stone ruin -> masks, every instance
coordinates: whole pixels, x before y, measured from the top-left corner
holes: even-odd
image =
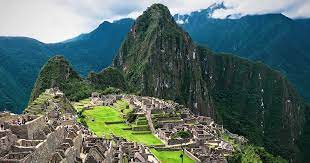
[[[1,142],[0,157],[0,162],[22,162],[26,163],[45,162],[78,162],[80,161],[79,157],[82,144],[82,135],[80,130],[78,126],[74,125],[63,125],[60,123],[49,123],[54,121],[49,120],[46,116],[15,115],[11,115],[10,118],[6,118],[0,117],[0,122],[3,126],[0,131]],[[25,122],[20,123],[18,122],[25,119]]]
[[[174,148],[184,149],[187,155],[197,162],[226,162],[225,156],[233,153],[234,149],[232,145],[221,138],[221,134],[228,131],[223,129],[223,126],[217,124],[210,117],[194,115],[189,109],[180,104],[151,97],[144,97],[132,95],[125,95],[124,98],[131,105],[139,111],[145,114],[150,125],[150,128],[153,128],[152,132],[164,142],[165,142],[165,150],[176,149]],[[185,131],[191,134],[191,137],[187,138],[178,138],[174,136],[180,131]],[[233,134],[235,138],[241,141],[244,137]]]
[[[62,113],[57,110],[49,110],[42,115],[33,115],[27,114],[17,115],[6,112],[0,114],[0,162],[16,163],[19,162],[24,163],[49,162],[53,163],[60,162],[76,163],[79,162],[92,162],[115,163],[128,162],[132,163],[137,162],[151,162],[156,163],[160,162],[158,158],[151,153],[149,147],[134,142],[130,142],[120,137],[112,135],[100,138],[76,121],[77,116],[73,113]],[[93,93],[91,97],[91,105],[96,106],[100,105],[111,106],[120,99],[126,100],[134,109],[136,114],[144,116],[152,133],[162,140],[166,144],[159,147],[153,147],[157,150],[183,150],[192,159],[196,162],[213,163],[222,162],[226,162],[225,156],[232,154],[234,150],[233,146],[221,138],[221,134],[225,133],[239,141],[236,142],[246,143],[246,139],[223,129],[223,126],[217,124],[209,117],[195,115],[187,108],[180,104],[151,97],[144,97],[132,95],[101,95],[98,93]],[[182,139],[174,136],[180,131],[184,131],[190,133],[190,137]],[[47,93],[63,96],[57,89],[50,90]]]

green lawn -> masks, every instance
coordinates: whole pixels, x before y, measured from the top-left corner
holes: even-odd
[[[91,100],[88,98],[81,100],[78,102],[76,102],[72,103],[72,104],[76,111],[80,111],[86,106],[90,106],[90,104]]]
[[[181,163],[182,159],[181,161],[180,155],[184,152],[180,151],[158,151],[153,148],[152,150],[151,148],[151,152],[163,163]],[[184,155],[184,163],[196,163],[191,159],[185,154]]]
[[[128,113],[132,111],[132,107],[130,106],[129,105],[126,101],[122,100],[118,100],[117,102],[113,104],[113,105],[117,111],[122,112],[123,112],[123,114],[127,115]]]
[[[111,132],[112,133],[117,136],[119,136],[125,138],[130,141],[133,141],[147,145],[155,145],[162,144],[162,142],[152,134],[148,133],[149,134],[133,134],[133,130],[123,130],[123,128],[126,128],[131,127],[125,123],[109,124],[105,124],[105,122],[123,121],[124,120],[120,117],[120,113],[116,110],[110,107],[104,106],[99,106],[89,110],[85,110],[82,114],[86,117],[85,120],[90,129],[97,135],[100,136],[104,135],[109,136]]]

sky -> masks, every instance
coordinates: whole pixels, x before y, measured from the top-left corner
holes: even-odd
[[[243,15],[247,15],[271,13],[281,13],[291,18],[310,18],[310,0],[0,0],[0,36],[24,36],[34,38],[46,43],[52,43],[67,40],[80,34],[89,32],[95,29],[98,25],[104,21],[111,21],[126,17],[135,18],[141,14],[147,7],[154,3],[161,3],[168,6],[172,14],[187,14],[191,12],[206,8],[215,3],[219,3],[223,2],[228,9],[224,10],[217,10],[213,15],[214,18],[224,18],[228,15],[234,14]]]

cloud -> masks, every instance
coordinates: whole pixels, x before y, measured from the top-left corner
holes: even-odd
[[[206,8],[214,3],[219,3],[223,1],[225,5],[229,7],[227,10],[217,10],[213,16],[218,18],[222,18],[232,14],[243,15],[252,14],[277,13],[282,13],[291,18],[310,17],[310,0],[189,0],[115,0],[0,0],[0,35],[15,36],[26,36],[34,38],[44,42],[56,42],[71,38],[81,33],[85,33],[92,30],[105,20],[111,21],[117,19],[127,17],[135,18],[141,14],[147,7],[154,3],[161,3],[168,6],[172,14],[178,13],[183,14]]]
[[[224,3],[228,8],[227,10],[219,10],[215,11],[213,17],[220,18],[224,18],[228,15],[233,15],[235,14],[243,16],[246,15],[262,14],[271,13],[281,13],[289,17],[293,18],[306,17],[310,17],[309,8],[310,7],[309,0],[260,0],[252,1],[254,0],[249,1],[233,0],[225,0]]]

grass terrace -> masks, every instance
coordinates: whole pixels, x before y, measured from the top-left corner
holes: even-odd
[[[129,115],[127,114],[133,110],[133,109],[126,101],[122,100],[118,100],[117,102],[113,104],[113,106],[116,110],[120,112],[126,116]]]
[[[77,112],[80,111],[85,107],[90,106],[90,102],[91,102],[90,98],[85,98],[87,99],[80,100],[79,102],[75,102],[72,104],[74,108],[75,108]]]
[[[153,148],[152,147],[151,152],[163,163],[180,163],[182,161],[180,157],[180,156],[183,152],[181,150],[179,151],[158,151]],[[194,161],[185,154],[184,155],[184,163],[195,163],[195,161]]]
[[[163,144],[163,142],[152,134],[151,132],[143,130],[144,131],[133,131],[132,128],[133,126],[129,125],[125,123],[125,119],[121,118],[120,111],[124,105],[124,103],[123,102],[119,102],[115,104],[119,106],[114,108],[106,106],[97,106],[90,110],[84,110],[83,114],[84,120],[92,132],[93,131],[97,136],[101,136],[104,135],[108,137],[110,136],[110,133],[113,133],[114,135],[122,137],[127,139],[127,140],[136,142],[141,143],[147,145],[159,145]]]

